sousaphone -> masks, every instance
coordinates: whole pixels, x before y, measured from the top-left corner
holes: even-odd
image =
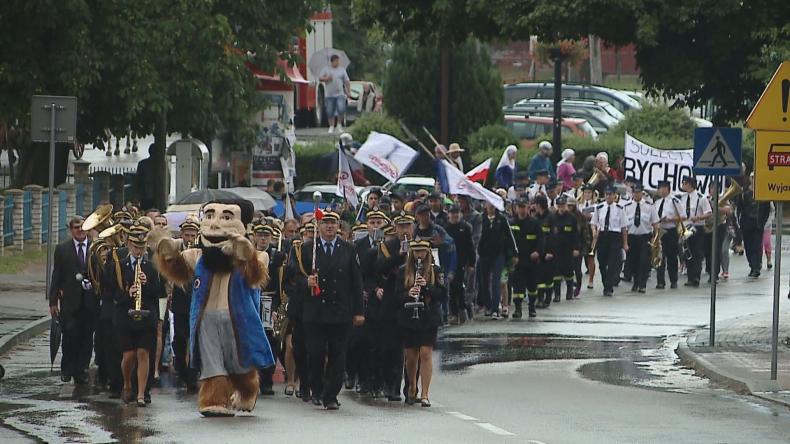
[[[113,208],[112,204],[104,204],[98,206],[95,211],[88,216],[82,225],[82,230],[85,231],[96,230],[100,232],[114,224],[111,218]]]

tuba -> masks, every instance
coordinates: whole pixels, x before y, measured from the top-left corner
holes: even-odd
[[[674,199],[670,197],[676,213],[678,217],[677,227],[679,243],[680,257],[687,261],[691,260],[692,256],[692,253],[688,244],[689,238],[695,234],[694,229],[686,226],[680,218],[678,209]]]
[[[600,169],[596,168],[595,168],[592,175],[590,177],[586,183],[587,185],[594,186],[604,178],[604,174]]]
[[[720,208],[724,206],[733,198],[738,195],[742,193],[742,189],[740,185],[734,180],[732,180],[730,185],[720,197],[719,200],[718,205]],[[713,216],[706,219],[704,229],[706,233],[711,233],[714,228]]]
[[[654,234],[649,242],[650,252],[650,263],[652,267],[656,269],[660,268],[663,263],[663,255],[662,242],[661,240],[664,233],[663,229],[659,227],[654,230]]]
[[[82,230],[87,232],[95,229],[98,233],[114,225],[114,223],[111,217],[113,208],[112,204],[102,204],[97,207],[94,212],[89,215],[82,224]]]

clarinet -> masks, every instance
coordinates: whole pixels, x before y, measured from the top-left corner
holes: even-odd
[[[412,319],[416,320],[420,320],[420,310],[424,308],[425,305],[423,301],[420,300],[421,296],[419,295],[414,297],[416,301],[412,302],[408,302],[404,304],[404,309],[412,309],[413,311]],[[415,284],[420,275],[422,267],[422,259],[417,259],[416,269],[415,274]]]

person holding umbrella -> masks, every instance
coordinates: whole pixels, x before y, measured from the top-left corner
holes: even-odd
[[[346,98],[350,92],[350,80],[345,68],[340,65],[340,57],[337,53],[330,56],[330,66],[324,67],[320,74],[319,80],[324,83],[325,99],[325,109],[329,125],[328,133],[333,134],[336,128],[339,133],[343,132],[342,123],[346,108]]]

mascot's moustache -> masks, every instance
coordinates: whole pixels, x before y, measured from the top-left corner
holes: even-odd
[[[220,247],[204,247],[203,250],[202,257],[203,263],[207,270],[213,273],[221,272],[220,273],[232,272],[234,268],[234,262],[233,258],[224,254]]]

